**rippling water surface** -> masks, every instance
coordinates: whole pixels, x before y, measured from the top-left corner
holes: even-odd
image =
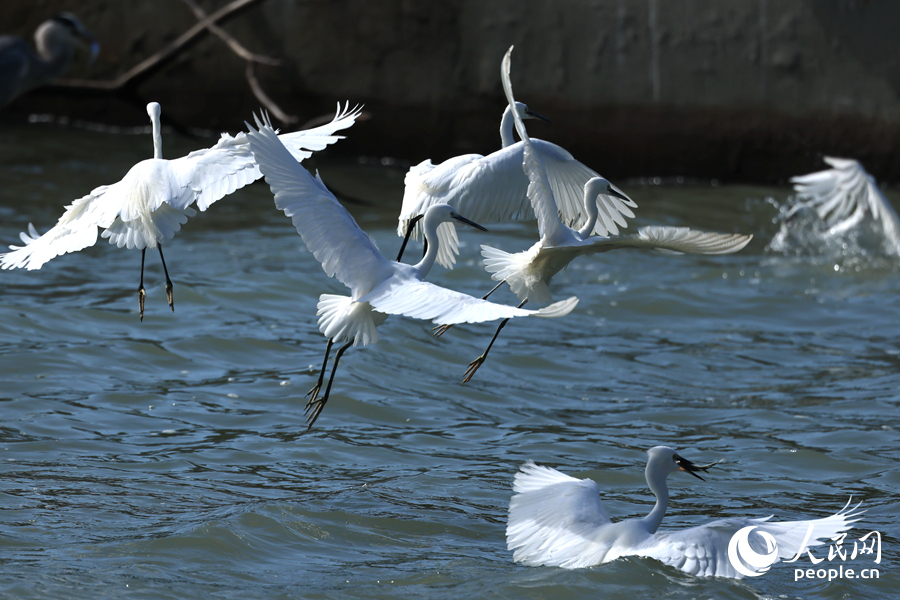
[[[494,330],[493,324],[457,326],[438,340],[427,323],[392,316],[379,330],[379,344],[345,354],[329,405],[310,434],[305,432],[302,397],[315,381],[325,343],[316,326],[315,307],[319,293],[345,293],[338,281],[327,279],[263,184],[246,187],[190,221],[165,251],[175,288],[175,314],[167,309],[158,256],[148,252],[146,316],[142,324],[136,312],[140,254],[105,244],[55,259],[37,271],[0,272],[0,508],[0,596],[23,598],[354,598],[440,597],[555,598],[805,598],[884,597],[898,590],[898,386],[900,382],[900,270],[896,260],[862,248],[804,245],[768,250],[788,188],[618,183],[640,204],[636,225],[671,224],[756,234],[746,251],[727,257],[676,257],[624,251],[580,259],[553,279],[555,297],[580,296],[580,306],[566,318],[511,321],[471,384],[460,384],[467,363],[481,353]],[[517,566],[505,546],[504,531],[512,477],[527,458],[599,482],[612,518],[643,516],[653,504],[643,476],[646,448],[670,444],[691,460],[727,460],[703,482],[676,473],[669,479],[672,501],[663,527],[686,527],[729,516],[821,517],[836,512],[852,494],[869,511],[849,540],[875,529],[883,534],[882,563],[857,558],[852,566],[880,567],[880,580],[795,581],[792,565],[779,564],[759,579],[738,581],[690,577],[650,559],[631,559],[575,571]],[[72,200],[121,177],[131,164],[151,155],[150,137],[37,126],[0,130],[0,242],[14,243],[30,221],[45,232]],[[326,153],[316,163],[330,187],[367,203],[348,206],[389,257],[400,245],[394,234],[404,166],[330,159]],[[493,285],[480,264],[479,243],[519,251],[537,239],[533,222],[493,227],[490,233],[462,230],[462,260],[453,272],[436,267],[429,280],[480,296]],[[172,157],[211,143],[166,135],[164,152]],[[496,301],[516,303],[507,290]]]

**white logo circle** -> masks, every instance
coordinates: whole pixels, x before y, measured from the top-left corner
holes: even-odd
[[[728,547],[728,557],[733,567],[742,575],[750,577],[760,576],[769,570],[770,566],[779,560],[776,540],[770,533],[761,530],[756,533],[765,541],[767,554],[760,554],[753,550],[749,541],[749,535],[757,526],[747,526],[735,532],[730,541]],[[747,564],[752,570],[743,565]]]

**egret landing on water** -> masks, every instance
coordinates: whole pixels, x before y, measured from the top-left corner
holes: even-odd
[[[659,446],[649,449],[645,473],[648,486],[657,498],[655,506],[645,518],[612,522],[602,504],[597,484],[590,479],[579,480],[551,468],[525,463],[515,477],[506,533],[508,549],[514,551],[514,560],[529,566],[587,567],[606,563],[625,556],[651,557],[692,575],[742,578],[748,569],[742,565],[737,570],[728,557],[729,543],[734,534],[746,527],[754,527],[754,537],[747,542],[755,553],[769,554],[769,565],[780,559],[795,557],[806,546],[815,546],[851,528],[862,512],[847,511],[849,503],[839,512],[826,518],[809,521],[769,522],[769,518],[729,518],[678,531],[658,531],[668,505],[667,477],[671,472],[684,471],[702,479],[698,474],[716,464],[698,466],[681,457],[671,448]],[[769,539],[777,546],[777,555],[766,552]]]
[[[0,106],[7,104],[25,92],[48,83],[66,72],[73,61],[76,46],[82,46],[90,49],[89,63],[93,61],[99,51],[99,44],[91,32],[71,13],[63,13],[45,21],[39,25],[34,35],[37,52],[32,49],[25,40],[12,36],[0,36]]]
[[[417,236],[422,233],[413,220],[430,206],[439,203],[448,203],[478,222],[486,223],[533,218],[533,212],[526,193],[530,182],[522,169],[524,143],[513,139],[514,119],[546,119],[532,112],[522,102],[514,102],[506,107],[501,121],[500,130],[502,149],[487,156],[472,154],[454,157],[436,165],[427,160],[411,168],[405,177],[405,188],[398,226],[398,236]],[[536,139],[530,141],[534,153],[538,155],[546,171],[549,184],[558,201],[560,218],[568,225],[574,226],[587,218],[582,198],[584,184],[598,174],[573,158],[568,151],[550,142]],[[626,218],[631,218],[636,204],[612,184],[595,197],[597,216],[592,230],[598,235],[618,234],[618,227],[627,227]],[[453,224],[445,224],[437,228],[441,246],[437,260],[443,267],[452,268],[458,251],[458,242]]]
[[[142,251],[139,296],[140,319],[143,319],[145,291],[143,283],[144,261],[146,248],[158,248],[165,274],[168,303],[174,312],[172,286],[163,257],[162,243],[173,238],[188,218],[196,214],[191,204],[204,211],[214,202],[261,177],[244,133],[234,136],[223,134],[215,146],[193,152],[179,159],[167,160],[162,158],[160,123],[160,104],[153,102],[146,107],[152,123],[154,158],[139,162],[130,169],[122,180],[112,185],[99,187],[70,205],[54,227],[41,236],[30,223],[28,232],[19,234],[25,246],[9,246],[13,251],[0,256],[0,266],[4,269],[16,268],[37,269],[56,256],[81,250],[96,243],[98,228],[105,228],[101,235],[119,247],[136,248]],[[359,108],[341,110],[338,104],[338,113],[330,123],[316,128],[282,135],[294,156],[300,160],[342,138],[333,134],[352,125],[359,113]]]
[[[425,237],[429,244],[426,254],[417,265],[409,265],[389,260],[382,255],[373,242],[327,188],[319,177],[312,177],[283,146],[269,124],[256,119],[256,129],[248,124],[251,149],[274,195],[276,207],[289,216],[308,249],[320,263],[328,277],[335,277],[351,290],[351,296],[324,294],[320,296],[317,310],[320,331],[328,339],[324,362],[317,383],[309,392],[306,407],[308,428],[312,427],[328,400],[340,358],[350,346],[365,345],[377,342],[376,328],[391,314],[430,320],[437,324],[454,323],[473,323],[499,319],[526,316],[556,317],[568,314],[578,302],[574,297],[534,312],[496,304],[422,281],[435,261],[439,248],[436,232],[439,224],[454,221],[485,229],[461,216],[450,205],[440,204],[429,207],[423,220]],[[324,396],[319,397],[331,349],[334,343],[343,344],[337,352]]]
[[[881,192],[872,176],[866,172],[858,160],[824,157],[825,162],[834,168],[791,178],[800,201],[789,210],[785,217],[788,221],[802,209],[812,209],[828,229],[827,234],[834,236],[839,236],[855,228],[868,219],[881,231],[886,252],[900,256],[900,219],[891,205]]]
[[[548,285],[553,276],[578,256],[624,248],[645,248],[669,253],[716,254],[734,253],[751,241],[752,235],[697,232],[685,227],[650,226],[641,228],[636,234],[609,237],[592,235],[598,215],[596,198],[604,194],[615,197],[618,192],[604,178],[593,178],[583,185],[583,205],[587,220],[579,230],[574,230],[560,221],[555,197],[540,156],[532,144],[519,113],[513,112],[516,128],[522,141],[524,150],[522,167],[529,181],[527,194],[537,218],[540,240],[528,250],[512,254],[487,246],[482,246],[485,268],[499,284],[487,294],[485,299],[505,281],[521,301],[520,307],[530,301],[545,303],[552,301]],[[502,60],[501,73],[503,87],[510,105],[515,106],[509,75],[512,46]],[[484,354],[470,363],[463,381],[468,382],[483,363],[506,322],[502,321]],[[448,327],[440,327],[435,330],[437,335],[443,334]]]

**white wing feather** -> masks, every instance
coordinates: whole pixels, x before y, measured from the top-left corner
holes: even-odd
[[[880,223],[886,240],[896,248],[900,245],[900,219],[894,209],[881,192],[872,176],[866,172],[857,160],[823,157],[832,169],[795,177],[791,179],[798,196],[806,200],[793,207],[788,216],[805,206],[813,208],[834,234],[848,230],[859,223],[867,213],[876,221]]]
[[[152,247],[172,237],[195,211],[190,206],[195,200],[200,210],[205,210],[214,202],[262,176],[250,150],[246,135],[241,133],[234,137],[225,133],[213,147],[192,152],[186,156],[174,160],[150,159],[135,164],[118,183],[99,187],[70,205],[54,227],[42,236],[36,236],[36,230],[29,224],[29,234],[19,234],[26,246],[9,246],[13,251],[0,256],[0,268],[6,269],[23,267],[30,270],[37,269],[56,256],[81,250],[97,242],[97,228],[105,229],[102,236],[119,247],[138,248]],[[342,111],[339,104],[335,119],[323,126],[280,136],[298,161],[342,138],[333,134],[352,125],[360,113],[360,106],[349,110],[349,103]]]
[[[805,540],[808,547],[817,546],[850,529],[861,513],[848,510],[849,502],[842,510],[835,514],[825,518],[813,520],[778,522],[770,522],[771,517],[761,518],[734,518],[719,520],[700,526],[678,531],[658,532],[645,547],[634,552],[638,556],[651,557],[692,575],[743,578],[742,574],[735,569],[728,556],[729,541],[737,531],[748,526],[756,526],[749,539],[752,549],[761,554],[767,553],[765,543],[756,531],[768,532],[776,541],[778,557],[782,560],[795,558]],[[814,527],[808,538],[809,526]]]
[[[589,252],[602,252],[624,248],[644,248],[670,254],[696,254],[713,255],[734,253],[745,247],[754,236],[745,234],[726,234],[694,230],[687,227],[657,226],[647,226],[639,229],[636,234],[629,234],[608,238],[590,238]]]
[[[601,502],[597,484],[590,479],[579,480],[547,467],[538,466],[528,460],[516,475],[513,488],[515,493],[510,502],[508,523],[506,532],[508,549],[514,551],[514,560],[530,566],[546,565],[565,566],[574,557],[580,556],[584,552],[599,552],[602,557],[608,549],[609,543],[600,548],[590,541],[599,527],[610,524],[610,520]]]
[[[372,287],[393,274],[392,263],[383,256],[369,237],[318,177],[314,177],[297,162],[275,133],[270,124],[257,121],[258,131],[248,124],[250,147],[275,197],[275,205],[292,219],[294,225],[309,250],[321,264],[329,277],[335,277],[350,289],[354,300],[370,291]]]
[[[523,166],[529,180],[527,195],[538,222],[538,228],[542,240],[554,245],[563,243],[572,237],[570,230],[562,225],[546,174],[537,155],[534,150],[521,117],[516,109],[510,78],[511,47],[505,55],[501,64],[501,79],[503,88],[513,114],[516,129],[524,146],[523,155]]]
[[[360,298],[359,302],[369,302],[375,311],[385,313],[432,321],[437,324],[477,323],[500,319],[529,316],[558,317],[566,315],[577,305],[578,300],[575,296],[538,310],[529,310],[495,303],[412,278],[402,279],[395,277],[373,289],[370,293]]]
[[[262,174],[251,152],[246,134],[242,132],[233,137],[224,133],[217,144],[209,148],[192,152],[184,157],[169,161],[178,182],[182,187],[190,187],[195,196],[198,208],[203,212],[214,202],[260,178]],[[339,102],[336,115],[329,123],[315,128],[279,135],[281,141],[298,162],[311,156],[313,151],[318,151],[343,138],[334,132],[351,127],[362,111],[360,105],[350,109],[348,102],[342,110]],[[185,208],[171,202],[177,208]]]

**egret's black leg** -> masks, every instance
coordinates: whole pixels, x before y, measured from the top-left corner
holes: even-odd
[[[510,319],[508,318],[502,321],[499,326],[487,348],[483,354],[470,363],[465,373],[465,377],[462,383],[467,383],[472,377],[478,369],[484,362],[490,350],[497,338],[500,332]],[[527,299],[521,302],[518,306],[519,309],[526,304]]]
[[[333,345],[333,339],[328,339],[324,360],[317,383],[306,395],[308,399],[305,410],[308,410],[316,400],[319,392],[323,384],[325,372],[329,355]]]
[[[173,285],[168,274],[166,264],[164,258],[161,244],[159,244],[158,248],[162,263],[166,280],[166,291],[168,303],[174,313],[173,292]]]
[[[417,223],[422,219],[424,215],[418,215],[409,221],[407,228],[406,233],[396,260],[398,262],[400,261],[410,238],[413,231]]]
[[[324,407],[328,400],[340,358],[343,354],[354,342],[350,341],[339,349],[335,356],[332,372],[324,395],[322,399],[315,402],[312,412],[307,418],[308,430],[311,429]],[[306,412],[309,412],[310,405],[308,406]]]
[[[452,324],[445,324],[433,328],[433,335],[440,336],[444,334],[448,329],[452,327]],[[482,298],[483,300],[487,299],[490,295],[506,282],[506,280],[504,280],[499,283],[486,294]]]
[[[143,277],[144,279],[144,274],[145,254],[146,248],[142,249],[141,270],[140,283],[138,293],[139,291],[139,305],[140,319],[142,322],[143,317],[145,302],[146,293],[144,288]]]

